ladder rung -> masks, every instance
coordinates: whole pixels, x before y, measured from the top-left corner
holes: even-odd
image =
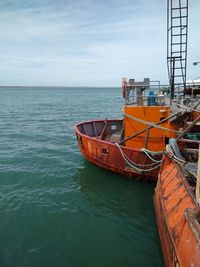
[[[177,56],[173,57],[167,57],[168,61],[170,59],[179,59],[180,61],[181,57],[182,56]]]
[[[183,77],[185,75],[175,75],[173,76],[178,78],[179,77]]]
[[[171,29],[176,28],[186,28],[188,26],[186,25],[175,25],[177,26],[172,26]]]
[[[184,51],[173,51],[170,53],[186,53],[185,49]]]
[[[173,51],[171,53],[173,54],[178,53],[182,53],[179,51]]]
[[[189,16],[175,16],[170,18],[175,19],[187,18]]]
[[[181,59],[177,59],[176,61],[176,59],[173,61],[180,62],[184,60]],[[171,61],[172,63],[172,60]]]
[[[178,43],[173,43],[170,45],[185,45],[187,43],[185,42],[179,42],[181,43],[176,42]]]
[[[184,33],[185,34],[180,33],[182,34],[172,34],[172,36],[186,36],[188,34]]]
[[[183,7],[172,8],[170,9],[174,10],[187,9],[187,8],[187,6]]]
[[[186,59],[179,59],[181,58],[177,59],[175,57],[174,61],[180,61],[178,62],[182,61],[186,61]],[[174,60],[172,59],[168,59],[169,62],[172,62]]]

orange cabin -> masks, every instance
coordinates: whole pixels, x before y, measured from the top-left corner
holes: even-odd
[[[142,130],[147,128],[148,125],[137,120],[137,119],[142,120],[146,122],[153,123],[157,123],[165,118],[170,116],[170,106],[125,106],[124,109],[125,117],[124,119],[125,139]],[[143,147],[153,151],[160,151],[164,149],[166,143],[166,139],[171,138],[176,136],[177,133],[157,128],[153,128],[148,131],[146,131],[131,139],[126,142],[126,146],[132,148],[138,148],[138,149]],[[165,122],[159,125],[173,130],[176,130],[174,125],[171,124],[169,120]]]

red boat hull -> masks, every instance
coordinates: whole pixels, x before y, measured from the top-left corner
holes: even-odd
[[[118,147],[115,143],[102,140],[100,140],[97,138],[91,137],[80,132],[78,128],[79,124],[75,126],[75,131],[77,138],[80,150],[85,159],[101,168],[103,168],[118,174],[131,178],[157,181],[158,172],[159,168],[155,169],[151,171],[146,171],[144,167],[142,171],[139,171],[129,166],[124,159]],[[126,155],[128,159],[137,164],[138,166],[147,164],[149,167],[153,162],[148,158],[144,152],[139,149],[135,149],[124,147],[126,146],[121,146],[122,152]]]

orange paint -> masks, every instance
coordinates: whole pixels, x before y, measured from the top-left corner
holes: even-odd
[[[100,138],[103,134],[99,134],[96,138],[95,134],[95,130],[91,135],[91,131],[90,136],[84,133],[84,127],[89,134],[88,125],[92,126],[90,130],[91,130],[95,123],[98,130],[99,125],[104,124],[104,121],[90,121],[75,125],[75,131],[77,138],[80,150],[82,154],[87,160],[96,165],[114,172],[131,178],[149,180],[157,180],[158,173],[160,164],[158,163],[157,168],[154,162],[152,166],[152,160],[142,151],[138,149],[121,146],[121,149],[123,153],[130,161],[135,163],[141,170],[139,171],[135,168],[130,167],[124,159],[117,145],[113,142],[107,141]],[[106,123],[114,125],[119,124],[120,120],[106,120]],[[156,160],[161,160],[162,155],[157,155],[151,156]],[[146,165],[146,168],[145,166],[141,168],[141,166]],[[146,169],[153,169],[147,171]],[[102,129],[104,128],[102,125]],[[122,120],[121,123],[122,126]]]
[[[170,116],[170,106],[139,106],[141,107],[133,106],[126,106],[124,109],[125,113],[129,115],[148,122],[152,123],[156,123],[169,116]],[[149,140],[147,148],[153,151],[162,151],[165,147],[165,139],[168,138],[175,137],[176,133],[171,132],[156,128],[152,128],[149,132]],[[135,121],[125,116],[124,120],[125,134],[125,139],[132,135],[148,127],[148,125],[143,124],[140,122]],[[126,142],[126,147],[137,148],[141,148],[145,147],[146,135],[147,137],[147,131],[130,140]],[[167,121],[159,125],[173,130],[176,128]]]
[[[156,216],[165,262],[165,267],[175,267],[173,266],[186,267],[191,266],[196,267],[200,266],[200,225],[197,219],[193,215],[194,211],[198,210],[199,207],[196,201],[195,197],[181,168],[177,163],[172,160],[167,156],[164,156],[162,166],[159,175],[156,189],[155,190],[154,201]]]

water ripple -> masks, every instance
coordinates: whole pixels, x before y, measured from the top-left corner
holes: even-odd
[[[122,98],[120,97],[121,89],[85,88],[32,88],[22,89],[21,88],[0,89],[0,145],[1,149],[0,158],[0,210],[1,214],[0,231],[1,240],[0,249],[0,266],[8,267],[46,266],[50,267],[79,266],[113,266],[117,267],[136,266],[162,266],[163,264],[159,240],[156,225],[152,199],[154,185],[141,182],[125,180],[125,178],[100,169],[86,162],[82,157],[79,152],[74,134],[74,124],[80,121],[92,119],[116,118],[121,117]]]

